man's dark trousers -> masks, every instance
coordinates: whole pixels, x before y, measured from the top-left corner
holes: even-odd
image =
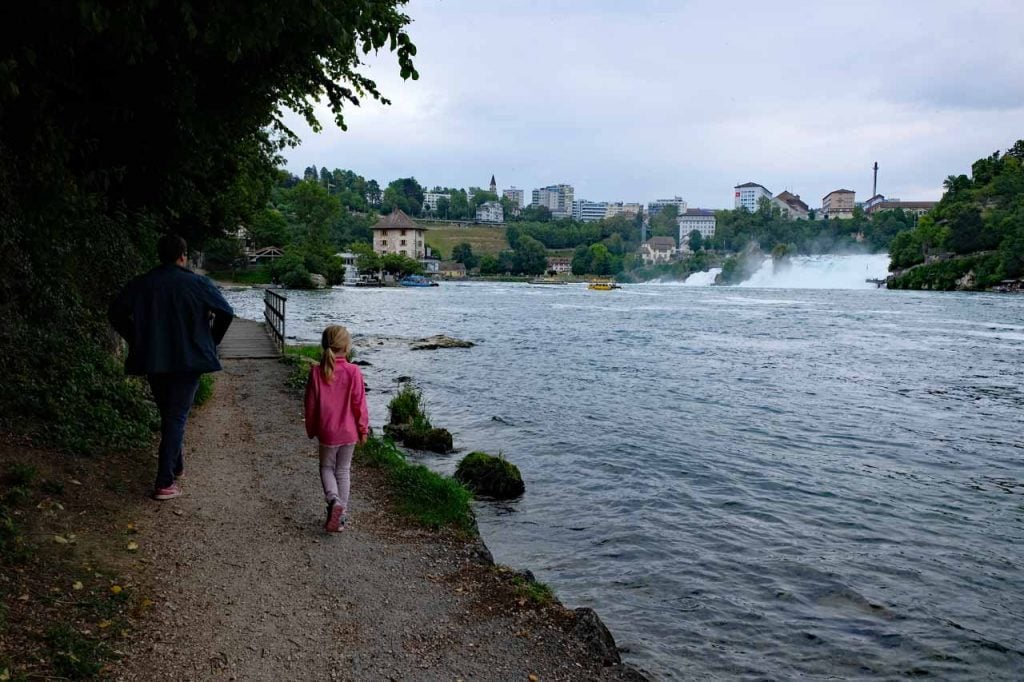
[[[161,440],[158,453],[158,463],[156,483],[156,489],[167,488],[173,484],[176,477],[182,473],[184,468],[183,445],[186,424],[198,385],[201,373],[195,372],[149,374],[147,378],[161,417]]]

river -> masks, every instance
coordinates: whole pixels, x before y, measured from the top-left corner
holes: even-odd
[[[348,289],[288,293],[288,326],[296,341],[313,341],[327,322],[346,324],[358,338],[418,337],[441,333],[478,342],[473,349],[414,351],[390,342],[363,350],[374,427],[382,425],[397,375],[412,375],[435,423],[453,431],[457,448],[501,452],[521,468],[528,489],[521,501],[476,506],[482,534],[499,562],[531,570],[570,606],[593,606],[625,649],[624,658],[658,679],[886,679],[925,675],[944,680],[1024,679],[1024,296],[891,292],[864,286],[864,276],[884,275],[884,261],[798,260],[807,282],[784,273],[744,287],[632,285],[606,293],[570,286],[451,282],[432,289]],[[258,289],[227,292],[242,316],[259,319],[262,308]],[[421,457],[428,466],[450,474],[461,455]],[[827,288],[815,288],[815,271],[846,274]]]

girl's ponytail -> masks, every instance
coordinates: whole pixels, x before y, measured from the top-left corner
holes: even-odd
[[[326,382],[330,383],[335,369],[336,357],[334,351],[329,347],[323,349],[320,365],[324,379]]]
[[[350,347],[350,336],[347,329],[339,325],[330,325],[324,330],[321,341],[322,353],[320,364],[325,382],[330,383],[335,371],[337,356],[347,357]]]

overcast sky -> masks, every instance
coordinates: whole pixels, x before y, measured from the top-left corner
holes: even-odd
[[[385,107],[369,101],[347,113],[348,132],[339,131],[324,114],[324,131],[317,135],[291,117],[304,144],[286,152],[289,169],[300,175],[307,165],[347,168],[385,184],[398,177],[415,176],[424,186],[486,186],[493,172],[501,189],[516,186],[528,190],[549,184],[572,183],[577,199],[643,202],[680,195],[693,207],[732,207],[733,185],[754,180],[776,193],[788,188],[816,208],[826,192],[840,188],[855,189],[859,201],[871,196],[872,162],[879,162],[879,193],[908,200],[938,199],[945,176],[969,172],[971,162],[1024,137],[1024,0],[746,2],[642,0],[521,0],[503,3],[459,0],[413,0],[406,6],[420,80],[403,82],[392,54],[371,58],[366,70],[394,104]]]

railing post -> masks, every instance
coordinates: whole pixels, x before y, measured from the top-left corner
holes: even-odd
[[[264,315],[267,325],[267,329],[279,352],[283,355],[285,344],[285,323],[286,297],[266,288],[264,298]]]

